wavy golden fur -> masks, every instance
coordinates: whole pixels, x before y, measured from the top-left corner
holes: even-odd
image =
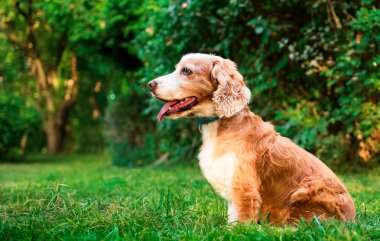
[[[217,190],[217,180],[222,179],[225,172],[233,171],[232,180],[219,189],[226,188],[231,191],[222,196],[235,207],[238,221],[244,222],[268,219],[271,224],[296,224],[302,217],[310,221],[315,215],[321,220],[332,218],[343,220],[354,220],[356,214],[353,201],[344,185],[332,171],[321,161],[316,157],[295,144],[275,131],[273,125],[251,112],[247,105],[250,99],[250,91],[245,85],[243,78],[232,61],[217,56],[202,54],[191,54],[184,56],[173,73],[154,80],[155,87],[151,89],[153,96],[165,101],[180,100],[190,96],[196,97],[198,103],[189,109],[166,116],[168,118],[173,118],[197,116],[217,116],[221,119],[215,125],[215,140],[209,141],[211,134],[203,133],[203,140],[202,153],[207,149],[204,159],[218,168],[217,160],[222,160],[226,163],[233,162],[233,168],[221,167],[221,176],[215,177],[205,175]],[[190,74],[183,75],[184,67],[190,69]],[[207,142],[212,144],[210,149]]]

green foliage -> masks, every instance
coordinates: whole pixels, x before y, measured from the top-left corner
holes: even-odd
[[[136,15],[135,10],[139,4],[135,1],[89,1],[85,0],[77,1],[68,0],[62,1],[47,1],[43,0],[15,1],[0,1],[0,28],[4,31],[0,31],[0,57],[4,57],[4,62],[0,63],[0,87],[17,95],[25,96],[27,102],[39,107],[42,121],[56,117],[61,104],[66,97],[68,83],[72,77],[72,65],[71,58],[74,53],[77,57],[78,85],[78,94],[73,102],[75,106],[71,107],[67,115],[68,122],[64,118],[56,123],[64,123],[62,140],[65,136],[65,151],[93,152],[102,150],[104,146],[103,134],[103,116],[107,103],[106,96],[112,86],[120,83],[119,77],[126,71],[137,68],[139,63],[129,42],[133,37],[132,31],[135,27]],[[52,97],[54,110],[47,111],[44,101],[46,97],[46,92],[41,90],[41,86],[37,85],[36,76],[32,73],[31,56],[37,56],[41,61],[47,76],[51,73],[58,75],[55,81],[48,81],[48,88]],[[33,36],[28,38],[27,22],[32,21]],[[42,132],[46,129],[41,126],[38,130]],[[50,114],[50,118],[45,117]]]
[[[169,168],[116,168],[111,166],[107,157],[103,155],[68,155],[55,157],[35,156],[28,163],[20,165],[8,164],[0,165],[1,200],[0,211],[0,240],[44,240],[48,239],[79,240],[290,240],[378,240],[380,232],[380,205],[379,198],[380,172],[378,168],[365,173],[340,175],[354,199],[358,214],[355,223],[345,223],[336,221],[304,223],[297,227],[277,227],[266,224],[240,224],[231,226],[227,225],[227,204],[212,189],[196,167],[180,165]]]
[[[0,63],[0,91],[2,107],[0,114],[3,118],[10,116],[9,120],[1,119],[10,123],[23,123],[21,126],[9,127],[9,129],[4,126],[3,129],[7,134],[12,136],[12,145],[3,138],[0,137],[0,145],[7,148],[1,151],[3,153],[7,153],[1,161],[14,161],[20,159],[21,157],[19,153],[21,137],[24,133],[27,141],[24,152],[35,151],[40,151],[45,144],[45,138],[42,133],[42,124],[40,116],[33,102],[34,102],[36,93],[35,88],[35,83],[27,81],[30,77],[23,57],[18,51],[14,51],[10,43],[6,40],[6,36],[4,32],[0,32],[0,59],[3,59]],[[10,133],[11,129],[17,129],[14,134]],[[15,117],[21,115],[21,118],[14,119]]]
[[[30,107],[25,109],[25,102],[24,98],[4,93],[3,91],[0,91],[0,155],[1,157],[0,162],[4,162],[15,161],[19,160],[21,155],[20,150],[21,141],[24,134],[25,138],[34,131],[34,127],[38,129],[40,122],[38,111],[35,109]]]
[[[191,52],[200,52],[217,54],[235,61],[253,95],[251,106],[253,111],[276,124],[278,131],[319,156],[326,162],[335,167],[344,166],[375,164],[379,161],[380,111],[380,76],[379,5],[373,1],[352,2],[339,4],[329,1],[223,1],[155,2],[147,1],[145,7],[148,12],[143,30],[137,37],[136,43],[139,47],[139,56],[144,64],[144,82],[171,71],[182,55]],[[171,146],[179,159],[183,160],[195,155],[192,148],[181,152],[180,148],[189,147],[191,135],[182,137],[183,129],[196,132],[196,126],[182,120],[174,123],[168,122],[157,127],[157,135],[163,137],[160,142],[178,143],[182,139],[185,145]],[[153,116],[158,110],[158,102],[151,99],[151,106],[147,111]]]
[[[148,120],[140,110],[144,103],[139,103],[142,97],[138,95],[138,92],[132,90],[130,94],[118,97],[111,97],[117,99],[111,99],[106,111],[105,122],[106,136],[109,146],[111,157],[113,164],[120,166],[139,166],[154,161],[157,154],[157,138],[151,134],[153,130],[154,123]]]
[[[34,0],[31,6],[35,17],[33,27],[36,37],[36,49],[48,69],[62,57],[57,71],[58,87],[54,91],[54,103],[58,104],[65,94],[66,81],[71,78],[71,56],[74,51],[78,58],[79,92],[66,127],[66,151],[97,152],[108,143],[117,165],[127,165],[155,161],[166,155],[173,162],[193,160],[200,144],[200,136],[193,120],[165,121],[159,124],[154,120],[162,104],[149,96],[145,83],[156,77],[172,71],[173,67],[182,55],[191,52],[213,53],[231,59],[237,63],[252,94],[251,110],[276,124],[278,131],[320,157],[332,167],[379,164],[380,147],[380,54],[380,6],[377,1],[369,0],[345,2],[320,0],[314,1],[256,1],[202,0],[184,1],[79,0]],[[5,60],[0,63],[0,89],[24,97],[27,106],[36,106],[43,97],[29,72],[29,64],[21,48],[9,40],[22,39],[26,36],[26,20],[21,12],[26,11],[29,1],[0,1],[0,26],[4,31],[0,32],[0,57]],[[120,128],[118,136],[101,135],[105,132],[118,132],[111,128]],[[123,124],[112,127],[111,123],[119,119],[129,120]],[[116,105],[131,111],[114,111]]]

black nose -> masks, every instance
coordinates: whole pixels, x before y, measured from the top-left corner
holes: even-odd
[[[157,86],[158,85],[156,81],[152,80],[153,81],[148,82],[148,86],[151,91],[153,91]]]

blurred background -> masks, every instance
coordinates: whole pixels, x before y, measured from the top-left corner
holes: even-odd
[[[156,121],[156,116],[162,104],[150,97],[146,84],[149,80],[172,71],[182,55],[191,52],[211,53],[234,60],[252,92],[251,110],[275,124],[278,132],[315,154],[334,169],[369,168],[380,164],[380,2],[373,0],[339,1],[335,0],[304,0],[232,1],[190,0],[186,1],[120,0],[6,0],[2,0],[0,7],[0,162],[23,162],[32,154],[60,155],[64,153],[107,153],[115,166],[139,166],[151,164],[169,164],[195,161],[200,142],[197,125],[190,119]]]

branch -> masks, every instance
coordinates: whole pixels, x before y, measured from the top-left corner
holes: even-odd
[[[34,55],[31,55],[28,60],[31,71],[31,73],[35,75],[40,92],[40,94],[44,96],[45,98],[46,109],[50,112],[54,112],[54,103],[52,95],[48,85],[47,78],[44,67],[41,60],[38,56]]]
[[[26,18],[27,18],[27,13],[23,10],[22,10],[20,6],[21,4],[20,0],[19,2],[18,0],[15,4],[15,6],[17,10],[20,14]]]
[[[356,18],[354,17],[345,10],[343,10],[343,12],[345,15],[348,21],[354,20]]]
[[[32,12],[33,14],[32,3],[34,1],[30,0],[27,0],[27,18],[28,24],[32,25],[32,20],[33,16]]]
[[[61,37],[60,35],[60,38],[58,42],[58,52],[56,58],[55,66],[57,66],[58,67],[61,61],[64,50],[65,52],[66,46],[66,40],[67,36],[65,32],[64,35],[63,33]]]
[[[27,53],[27,45],[24,41],[24,39],[19,39],[19,37],[14,33],[18,32],[16,30],[16,24],[14,20],[14,19],[11,18],[6,21],[1,21],[0,24],[0,31],[5,33],[8,41],[9,42],[16,47],[20,48],[21,49]]]
[[[37,47],[37,43],[36,39],[34,35],[33,20],[33,15],[32,0],[27,0],[27,5],[26,24],[26,31],[25,35],[26,37],[26,41],[28,45],[31,43],[32,48],[28,48],[28,50],[35,50],[31,53],[36,55],[39,57],[40,54]]]
[[[12,20],[5,22],[5,23],[7,27],[10,31],[8,31],[7,38],[10,43],[20,48],[25,52],[27,56],[32,56],[34,55],[39,56],[36,46],[36,41],[35,37],[33,33],[33,17],[32,0],[28,0],[26,4],[27,6],[27,11],[24,11],[21,7],[21,1],[19,1],[15,3],[15,7],[18,13],[25,17],[26,23],[25,35],[25,39],[20,40],[14,33],[15,31],[16,33],[15,27],[16,23]]]
[[[343,28],[342,27],[341,23],[338,17],[337,16],[333,6],[331,2],[331,0],[327,0],[328,5],[330,10],[336,26],[339,29]]]
[[[78,83],[77,62],[77,57],[75,53],[72,54],[71,64],[72,76],[70,80],[67,80],[66,85],[66,92],[58,110],[57,117],[58,119],[62,119],[70,110],[70,109],[74,104],[77,98],[78,92]]]
[[[14,33],[10,33],[6,35],[8,36],[7,37],[9,42],[17,47],[21,48],[23,51],[27,51],[27,46],[20,41]]]

